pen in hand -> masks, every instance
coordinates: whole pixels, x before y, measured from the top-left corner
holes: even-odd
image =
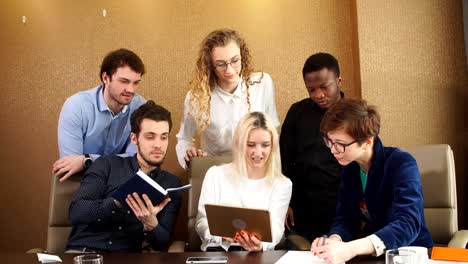
[[[323,235],[322,237],[321,235],[322,241],[320,244],[320,246],[322,246],[326,245],[326,241],[328,237],[327,235]]]
[[[311,246],[311,251],[315,252],[314,253],[314,256],[317,256],[319,253],[317,248],[319,248],[327,244],[326,241],[328,237],[327,235],[322,235],[321,237],[317,237],[313,242]]]

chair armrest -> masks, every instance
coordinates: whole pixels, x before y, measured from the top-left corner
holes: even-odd
[[[294,234],[290,235],[289,234],[286,238],[296,249],[294,250],[308,251],[310,250],[311,244],[308,240],[301,236]]]
[[[169,252],[184,252],[185,250],[185,242],[183,241],[175,241],[169,246],[168,251]]]
[[[30,253],[34,254],[39,253],[45,253],[47,252],[43,249],[39,248],[32,248],[34,249],[30,249],[25,252],[29,254]]]
[[[459,230],[453,235],[448,245],[448,247],[457,248],[466,248],[468,243],[468,230]]]

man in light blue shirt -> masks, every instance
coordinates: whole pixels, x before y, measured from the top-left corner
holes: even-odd
[[[60,159],[53,164],[53,172],[55,176],[61,177],[60,181],[64,181],[72,175],[90,166],[93,161],[102,155],[109,155],[130,156],[136,154],[136,148],[130,141],[130,125],[129,120],[132,113],[147,100],[135,93],[145,72],[145,67],[141,59],[132,51],[125,49],[120,49],[110,52],[104,59],[101,66],[100,76],[102,84],[92,89],[74,94],[65,101],[58,121],[58,142]]]

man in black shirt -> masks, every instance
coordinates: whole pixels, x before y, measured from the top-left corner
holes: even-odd
[[[181,203],[180,195],[176,195],[166,199],[157,205],[153,205],[145,193],[140,196],[135,193],[126,197],[126,201],[130,208],[129,210],[117,201],[113,199],[112,194],[140,169],[161,185],[164,189],[182,186],[179,178],[172,174],[159,168],[164,159],[168,144],[169,134],[172,124],[170,112],[152,101],[148,101],[137,109],[131,116],[131,140],[137,147],[137,154],[131,157],[105,156],[98,158],[86,172],[70,206],[69,217],[73,227],[68,241],[67,252],[141,252],[143,243],[148,244],[153,250],[162,250],[168,247],[171,235]]]
[[[340,100],[343,94],[340,90],[341,79],[338,62],[332,55],[324,53],[318,53],[309,57],[306,61],[303,68],[303,78],[309,97],[293,104],[290,108],[283,124],[280,137],[280,146],[283,174],[290,178],[293,183],[293,192],[285,223],[289,235],[293,234],[305,238],[310,242],[315,238],[328,232],[335,214],[336,199],[339,183],[339,175],[341,171],[341,167],[324,143],[320,130],[320,123],[326,110]],[[308,249],[295,244],[291,238],[286,244],[289,249]]]

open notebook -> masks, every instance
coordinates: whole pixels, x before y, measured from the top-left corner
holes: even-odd
[[[130,178],[111,195],[123,205],[128,206],[125,200],[127,195],[135,192],[140,195],[145,194],[149,197],[153,205],[156,205],[166,198],[171,196],[171,194],[178,192],[185,191],[191,188],[190,184],[176,188],[171,188],[165,189],[147,175],[143,171],[139,170]]]

